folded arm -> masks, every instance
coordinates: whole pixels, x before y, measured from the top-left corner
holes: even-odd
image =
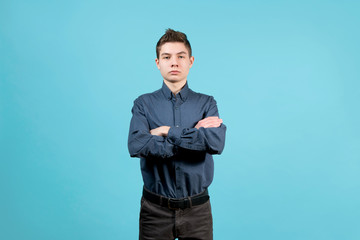
[[[204,119],[200,120],[195,126],[194,128],[170,128],[168,135],[169,142],[175,145],[186,149],[200,151],[205,151],[211,154],[221,154],[224,148],[225,140],[226,127],[218,117],[218,112],[215,100],[212,97],[211,106]]]
[[[142,107],[136,100],[132,109],[133,116],[131,120],[128,141],[128,147],[131,157],[148,157],[150,156],[164,158],[172,157],[174,154],[174,145],[168,141],[166,139],[164,136],[151,134],[150,131],[149,125]]]

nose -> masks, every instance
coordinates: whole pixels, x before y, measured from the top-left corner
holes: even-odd
[[[171,66],[173,67],[177,67],[178,65],[178,63],[177,58],[172,58],[171,62]]]

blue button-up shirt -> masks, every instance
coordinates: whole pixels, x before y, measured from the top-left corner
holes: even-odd
[[[164,82],[162,88],[152,93],[142,95],[135,100],[132,110],[133,115],[131,121],[128,142],[128,146],[131,157],[140,157],[141,170],[145,188],[157,194],[171,198],[182,198],[198,194],[205,190],[211,183],[213,179],[214,169],[214,165],[212,154],[220,154],[224,149],[226,126],[223,124],[216,128],[194,128],[198,121],[210,116],[219,116],[216,102],[213,97],[207,95],[194,92],[186,84],[180,92],[175,96]],[[162,126],[171,126],[167,137],[151,135],[150,130]]]

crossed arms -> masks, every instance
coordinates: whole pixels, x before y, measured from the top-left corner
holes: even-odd
[[[208,117],[201,120],[196,124],[195,128],[198,129],[202,127],[204,128],[219,127],[223,121],[224,120],[220,119],[218,116],[210,116],[212,117]],[[170,128],[169,126],[163,126],[150,130],[150,134],[153,135],[166,137],[168,136],[168,132]]]
[[[162,126],[152,129],[149,128],[149,124],[143,107],[140,101],[135,101],[134,106],[132,110],[133,116],[131,120],[128,142],[128,146],[129,152],[132,157],[141,157],[145,158],[149,157],[164,158],[168,158],[174,156],[179,148],[197,151],[204,151],[211,154],[220,154],[224,148],[226,127],[218,116],[218,112],[215,100],[211,97],[210,102],[210,106],[206,113],[204,113],[204,119],[200,120],[193,128],[169,126]]]

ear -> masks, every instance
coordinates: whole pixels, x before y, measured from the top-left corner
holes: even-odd
[[[156,57],[155,61],[158,69],[160,69],[159,63],[159,59],[157,58]]]
[[[190,59],[190,68],[191,68],[194,62],[194,56],[191,56]]]

